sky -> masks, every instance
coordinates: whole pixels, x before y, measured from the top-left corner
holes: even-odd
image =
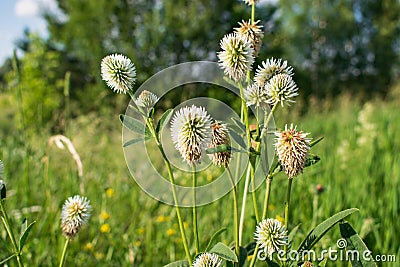
[[[56,6],[53,0],[0,0],[0,66],[7,57],[11,56],[15,47],[15,42],[23,36],[24,29],[28,29],[32,32],[37,32],[42,36],[46,36],[47,29],[45,21],[40,17],[40,13],[44,8],[48,8],[51,10],[56,10]]]

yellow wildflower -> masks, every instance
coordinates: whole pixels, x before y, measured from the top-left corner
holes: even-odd
[[[106,224],[102,224],[100,228],[101,233],[107,233],[111,231],[111,228],[109,224],[105,223]]]
[[[176,234],[176,230],[171,228],[169,228],[166,232],[167,236],[171,236]]]
[[[110,214],[105,211],[102,211],[100,215],[100,217],[102,220],[106,220],[110,218]]]
[[[109,187],[106,191],[106,196],[110,198],[112,198],[113,197],[115,193],[114,189],[110,188]]]

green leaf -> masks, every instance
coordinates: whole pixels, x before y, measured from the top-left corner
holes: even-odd
[[[225,227],[224,227],[220,229],[212,235],[208,244],[205,251],[209,251],[217,238],[224,232],[228,229]]]
[[[157,124],[156,129],[156,133],[159,134],[160,134],[160,132],[164,127],[165,123],[169,121],[169,120],[172,115],[172,113],[173,109],[167,109],[162,115]]]
[[[280,265],[270,260],[269,257],[266,257],[265,263],[266,261],[267,265],[267,266],[276,267],[280,267]]]
[[[310,232],[304,240],[303,240],[298,249],[299,252],[302,252],[304,250],[310,250],[327,232],[329,230],[337,223],[346,217],[355,212],[359,210],[355,208],[351,208],[353,209],[348,209],[340,212],[332,216],[317,226],[312,230]]]
[[[31,222],[28,226],[27,224],[27,220],[25,218],[21,226],[21,235],[19,241],[19,251],[23,251],[22,250],[25,244],[27,238],[31,230],[31,229],[36,222],[36,221]]]
[[[320,161],[320,157],[316,155],[310,154],[309,154],[304,166],[304,167],[308,167],[314,165]]]
[[[232,122],[233,120],[234,125],[235,125],[241,130],[239,131],[244,133],[246,132],[246,128],[245,126],[239,119],[235,118],[231,118]]]
[[[15,257],[16,257],[16,254],[13,254],[3,260],[1,262],[0,260],[0,265],[5,263]]]
[[[292,243],[293,239],[297,232],[301,224],[298,224],[298,225],[294,227],[291,231],[288,236],[288,239],[289,243]]]
[[[139,142],[145,141],[150,139],[152,137],[147,136],[145,137],[141,137],[132,139],[123,144],[123,147],[128,147],[126,146],[132,145]]]
[[[353,267],[376,267],[377,265],[373,260],[372,253],[365,255],[365,251],[370,251],[361,238],[356,232],[351,225],[347,222],[341,222],[339,225],[342,238],[346,241],[346,255],[348,255],[350,259],[351,263]],[[365,256],[368,256],[368,260],[365,259]],[[347,253],[350,252],[357,252],[357,256],[356,253]]]
[[[320,262],[318,263],[318,267],[325,267],[327,262],[327,258],[324,259]]]
[[[233,130],[231,131],[229,131],[230,136],[234,139],[233,140],[237,142],[242,148],[246,149],[246,145],[242,137],[237,133]]]
[[[238,262],[238,259],[236,255],[229,247],[224,244],[220,242],[219,242],[208,252],[216,254],[223,259],[234,262]]]
[[[324,137],[320,137],[316,139],[312,141],[311,140],[310,147],[312,147],[314,146],[324,139]]]
[[[0,182],[0,201],[6,198],[6,188],[5,184],[1,181]],[[1,177],[1,172],[0,174],[0,179]],[[1,167],[1,163],[0,165]]]
[[[132,117],[127,116],[122,114],[121,113],[119,117],[121,122],[127,129],[140,134],[145,134],[145,125],[141,122],[138,120]]]
[[[190,266],[187,260],[180,260],[182,261],[178,261],[170,263],[164,266],[165,267],[188,267]]]

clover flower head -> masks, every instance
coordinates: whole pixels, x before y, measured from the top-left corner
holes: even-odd
[[[132,61],[127,57],[121,54],[112,54],[103,58],[101,64],[101,74],[102,78],[107,84],[114,92],[121,93],[125,94],[131,90],[134,83],[136,79],[136,70],[134,65]]]
[[[218,267],[222,266],[222,261],[223,260],[219,259],[218,255],[211,253],[205,252],[207,253],[203,253],[198,256],[193,263],[192,267]]]
[[[172,140],[176,148],[180,153],[183,159],[190,165],[194,165],[195,163],[199,163],[202,155],[202,150],[206,147],[210,140],[211,117],[207,112],[204,107],[198,107],[194,105],[190,107],[184,107],[177,111],[174,116],[171,123],[171,130]]]
[[[146,114],[147,115],[154,106],[155,104],[159,99],[156,95],[146,90],[143,90],[137,98],[137,99],[134,100],[135,104],[140,108],[143,109]]]
[[[303,267],[312,267],[315,266],[311,263],[313,262],[307,261],[305,262],[300,266]]]
[[[275,104],[279,103],[283,107],[285,102],[288,106],[289,104],[296,102],[292,99],[298,95],[298,89],[297,85],[289,74],[278,74],[273,76],[265,86],[268,96],[268,102],[271,104]]]
[[[265,86],[260,85],[257,83],[253,83],[246,88],[243,93],[244,93],[244,97],[246,101],[247,106],[255,105],[256,107],[267,108],[269,104],[268,99],[268,95]]]
[[[225,124],[216,121],[211,125],[212,131],[212,136],[211,143],[207,147],[214,148],[220,145],[230,145],[230,139],[228,130]],[[223,151],[225,152],[220,152],[214,153],[209,155],[212,160],[213,164],[217,165],[218,166],[222,166],[227,167],[231,158],[231,152],[229,151]]]
[[[240,27],[236,28],[235,27],[235,32],[240,36],[241,36],[247,40],[250,44],[250,46],[253,50],[253,55],[255,58],[258,54],[260,50],[263,36],[262,26],[260,25],[256,25],[260,22],[258,21],[257,21],[253,23],[252,24],[250,20],[248,21],[244,21],[240,22],[239,23]]]
[[[286,60],[282,62],[282,59],[276,59],[272,58],[270,59],[266,59],[268,60],[262,62],[262,66],[258,66],[254,79],[257,83],[261,84],[265,84],[266,83],[275,75],[283,73],[289,75],[289,76],[293,76],[293,68],[289,65],[288,64]]]
[[[78,196],[80,195],[76,195],[68,198],[65,202],[62,208],[61,217],[61,225],[62,231],[65,236],[69,238],[73,238],[79,231],[88,221],[90,217],[92,209],[90,202],[86,197]]]
[[[243,0],[246,4],[250,6],[257,3],[259,1],[257,0]]]
[[[301,131],[297,131],[296,126],[295,128],[292,123],[289,129],[286,124],[284,131],[276,133],[275,143],[275,147],[278,159],[284,170],[290,179],[302,172],[307,159],[308,153],[310,149],[310,145],[311,139],[307,137],[308,133],[305,133]]]
[[[237,34],[233,33],[224,36],[220,43],[222,51],[218,52],[219,64],[223,69],[225,74],[235,81],[239,81],[245,78],[247,73],[254,61],[253,52],[254,51],[251,47],[251,45],[247,39]]]
[[[269,218],[270,219],[265,219],[258,224],[254,235],[256,241],[260,248],[260,249],[264,249],[265,253],[270,256],[274,253],[282,250],[282,246],[288,245],[288,236],[287,231],[284,225],[278,220]]]

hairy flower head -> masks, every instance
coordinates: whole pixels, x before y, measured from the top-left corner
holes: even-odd
[[[262,62],[262,66],[258,66],[254,79],[255,81],[261,85],[262,85],[266,83],[274,76],[281,73],[286,74],[292,76],[293,74],[293,69],[292,67],[288,65],[287,61],[282,61],[282,59],[276,59],[272,58],[270,59],[266,59],[268,60]]]
[[[224,73],[237,82],[245,78],[247,73],[254,61],[253,54],[253,50],[251,47],[251,45],[247,39],[237,34],[229,34],[224,36],[220,43],[222,51],[218,52],[219,64],[224,70]]]
[[[255,58],[258,54],[260,50],[263,36],[262,26],[258,25],[259,21],[257,21],[253,23],[252,24],[250,20],[248,21],[244,21],[240,22],[239,23],[240,27],[236,28],[235,27],[235,32],[240,36],[241,36],[247,40],[250,44],[250,46],[253,50],[253,55]]]
[[[259,85],[258,83],[254,83],[250,85],[244,90],[244,97],[246,101],[247,106],[255,105],[255,106],[263,108],[267,108],[268,106],[268,95],[265,86]]]
[[[83,226],[88,222],[92,208],[89,200],[85,197],[80,196],[76,195],[73,197],[69,197],[64,204],[62,208],[61,217],[61,226],[63,234],[67,237],[72,238],[78,233],[82,226]]]
[[[171,130],[172,140],[176,148],[180,153],[183,159],[190,165],[200,162],[202,151],[210,141],[210,135],[211,119],[204,107],[198,107],[193,105],[190,107],[184,107],[177,111],[174,116],[171,123]]]
[[[132,85],[133,85],[136,79],[136,70],[134,65],[132,61],[127,57],[121,54],[112,54],[103,58],[101,64],[101,74],[102,78],[107,84],[114,92],[121,93],[125,94],[132,89]]]
[[[265,86],[268,96],[268,102],[271,104],[275,104],[279,103],[283,107],[285,102],[288,105],[295,102],[293,98],[298,95],[298,89],[297,85],[289,74],[278,74],[273,76]]]
[[[257,243],[260,247],[260,249],[264,249],[265,253],[271,256],[273,253],[281,251],[283,246],[288,244],[288,235],[284,225],[280,221],[276,219],[265,219],[257,225],[255,234],[255,239]]]
[[[135,101],[134,99],[135,104],[144,111],[147,116],[148,114],[158,100],[158,97],[154,94],[146,90],[145,90],[140,93],[140,94]]]
[[[230,139],[228,131],[226,124],[223,124],[217,121],[211,125],[212,131],[212,136],[211,143],[207,147],[214,148],[220,145],[230,145]],[[211,154],[210,153],[210,157],[212,160],[213,164],[217,165],[218,166],[222,166],[227,167],[231,158],[231,152],[229,151],[225,151],[223,152],[219,152]]]
[[[192,267],[218,267],[222,266],[222,261],[216,254],[205,252],[207,253],[203,253],[198,256],[193,263]]]
[[[275,146],[278,159],[284,170],[290,179],[301,173],[303,169],[306,162],[308,153],[310,148],[310,143],[311,139],[307,138],[308,133],[304,133],[301,131],[297,131],[295,126],[294,128],[292,123],[289,129],[286,124],[285,130],[281,132],[275,133],[276,137],[275,142]]]

